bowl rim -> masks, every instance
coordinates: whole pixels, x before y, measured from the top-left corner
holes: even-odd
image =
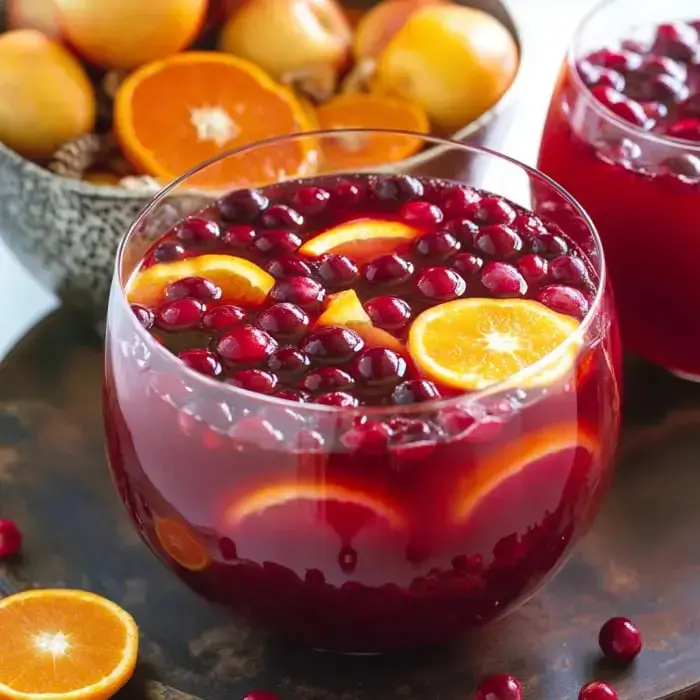
[[[529,54],[525,46],[524,37],[526,33],[522,25],[522,15],[515,0],[496,0],[508,21],[506,27],[515,40],[519,55],[517,70],[511,84],[496,103],[479,117],[454,133],[444,137],[439,136],[435,138],[453,142],[466,140],[511,107],[523,83],[524,65]],[[14,151],[0,141],[0,155],[26,167],[40,179],[57,182],[66,191],[80,195],[123,200],[140,200],[153,198],[163,187],[136,186],[128,188],[120,185],[99,185],[80,179],[59,175]],[[442,148],[437,145],[392,165],[404,167],[414,167],[425,163],[440,154]],[[235,149],[244,148],[251,144],[246,144]],[[180,179],[176,178],[165,186]],[[484,11],[495,16],[493,12]]]

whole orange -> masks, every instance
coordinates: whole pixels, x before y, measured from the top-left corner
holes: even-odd
[[[204,20],[208,4],[208,0],[55,0],[62,28],[65,35],[78,52],[97,65],[109,68],[130,69],[177,52],[186,47],[196,36]]]
[[[67,50],[38,31],[29,29],[11,31],[0,35],[0,141],[26,157],[40,159],[50,157],[64,142],[91,131],[94,127],[96,108],[94,90],[82,66]]]

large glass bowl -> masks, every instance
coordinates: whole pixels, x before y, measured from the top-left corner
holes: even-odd
[[[458,143],[404,134],[438,148],[410,174],[463,182],[497,191],[522,206],[531,208],[535,190],[548,201],[546,210],[589,255],[597,285],[591,308],[575,332],[547,358],[505,381],[478,392],[412,406],[344,409],[291,402],[253,394],[193,373],[152,338],[138,323],[125,298],[125,284],[151,243],[180,217],[211,203],[211,197],[190,188],[196,176],[236,160],[250,174],[271,153],[300,145],[305,138],[321,144],[358,135],[338,132],[288,137],[247,147],[204,165],[162,191],[126,233],[117,258],[107,323],[104,410],[109,460],[118,492],[143,540],[177,576],[207,599],[311,647],[346,652],[382,652],[443,641],[498,618],[528,598],[559,568],[571,546],[589,527],[609,482],[619,426],[620,355],[615,318],[601,249],[594,227],[579,206],[551,180],[506,157]],[[358,450],[341,436],[367,421],[429,427],[416,441]],[[529,389],[532,377],[572,348],[576,344],[576,362],[554,382]],[[396,139],[397,132],[360,133],[363,138]],[[386,172],[405,172],[406,165],[386,167]],[[251,185],[248,181],[230,182],[230,189]]]
[[[581,22],[572,41],[553,96],[540,149],[539,168],[563,186],[581,203],[596,225],[604,245],[620,319],[624,347],[686,379],[700,379],[700,276],[696,272],[700,251],[697,235],[700,206],[700,143],[652,133],[621,119],[595,98],[576,66],[592,52],[606,47],[613,51],[649,46],[657,25],[685,20],[700,20],[700,7],[695,0],[655,0],[640,3],[633,0],[605,0]],[[700,39],[694,65],[686,66],[700,80]],[[663,102],[646,102],[649,114],[651,109],[668,108]],[[654,65],[631,69],[624,74],[655,70]],[[662,50],[680,58],[671,46]],[[639,64],[632,51],[629,66]],[[686,71],[682,60],[674,70]],[[696,108],[700,130],[700,100]],[[616,81],[626,79],[618,74],[611,77]],[[663,84],[673,84],[666,75]]]

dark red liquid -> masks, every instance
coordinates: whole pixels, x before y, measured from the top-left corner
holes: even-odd
[[[694,26],[661,25],[650,43],[623,42],[627,50],[599,50],[579,62],[576,68],[565,66],[553,98],[540,149],[539,167],[575,196],[594,221],[601,235],[619,311],[623,343],[631,350],[677,373],[700,376],[700,355],[696,352],[700,339],[700,277],[697,273],[697,233],[700,208],[700,37]]]
[[[387,347],[366,347],[362,338],[340,327],[314,328],[332,293],[353,288],[371,317],[395,341],[404,342],[412,321],[422,310],[458,297],[528,297],[582,319],[595,299],[597,268],[563,230],[496,196],[447,183],[400,178],[359,178],[282,184],[255,196],[237,194],[167,232],[146,252],[142,266],[218,252],[250,259],[277,277],[276,285],[262,305],[237,309],[205,280],[174,281],[154,307],[130,309],[122,297],[113,301],[108,325],[105,412],[110,461],[119,492],[145,541],[187,584],[208,598],[314,647],[355,652],[382,651],[444,641],[498,616],[532,593],[559,565],[569,547],[590,523],[608,483],[619,420],[619,358],[612,307],[604,294],[574,366],[550,387],[504,390],[473,400],[421,375],[410,356]],[[422,236],[399,244],[390,258],[348,252],[345,259],[303,255],[297,247],[331,227],[359,218],[405,221],[420,229]],[[201,382],[180,360],[149,342],[134,315],[159,342],[209,379]]]

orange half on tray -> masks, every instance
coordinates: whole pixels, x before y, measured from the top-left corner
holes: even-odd
[[[309,117],[291,90],[275,82],[257,66],[243,59],[217,52],[186,52],[144,65],[128,77],[120,87],[115,99],[114,118],[116,134],[127,158],[138,170],[154,177],[171,180],[203,162],[230,150],[272,137],[310,130]],[[285,178],[307,176],[314,173],[317,155],[315,138],[305,137],[254,149],[238,156],[232,156],[209,167],[191,179],[191,187],[218,189],[268,184]]]

